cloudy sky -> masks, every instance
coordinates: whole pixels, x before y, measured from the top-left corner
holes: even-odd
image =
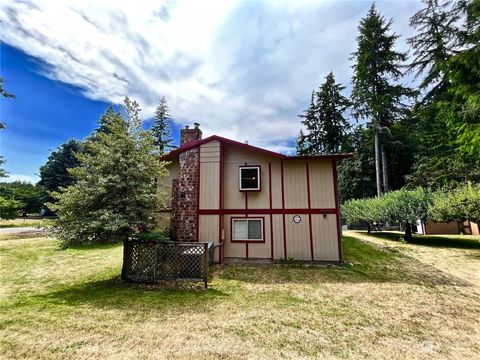
[[[294,152],[294,140],[300,128],[298,114],[307,106],[312,89],[317,88],[329,72],[333,71],[339,81],[349,86],[351,75],[350,53],[355,50],[358,23],[371,5],[371,1],[247,1],[243,0],[193,1],[128,1],[110,0],[94,1],[0,0],[1,75],[6,81],[5,88],[15,94],[17,99],[1,99],[0,118],[7,123],[7,129],[2,131],[0,147],[12,179],[37,180],[38,167],[46,161],[49,151],[70,138],[83,139],[95,126],[95,122],[109,103],[119,103],[126,94],[141,104],[143,117],[148,125],[159,97],[166,96],[171,110],[175,130],[184,125],[199,121],[205,136],[216,134],[285,153]],[[412,34],[407,21],[422,5],[417,1],[377,1],[377,7],[385,17],[394,19],[393,30],[402,36],[397,48],[407,51],[404,39]]]

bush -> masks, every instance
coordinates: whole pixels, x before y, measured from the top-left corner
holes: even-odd
[[[147,232],[141,233],[133,237],[134,240],[136,240],[144,242],[171,242],[169,235],[167,230],[154,230]]]
[[[22,207],[25,205],[18,201],[0,196],[0,218],[3,219],[13,219],[17,217],[20,210],[20,209],[24,208]]]

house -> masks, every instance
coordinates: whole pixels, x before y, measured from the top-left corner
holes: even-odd
[[[214,135],[203,139],[199,124],[195,123],[193,128],[185,127],[180,134],[180,146],[162,158],[168,161],[169,176],[165,180],[172,197],[171,209],[166,210],[170,213],[170,229],[177,241],[206,241],[220,245],[215,252],[215,260],[220,262],[237,259],[248,260],[259,259],[263,260],[288,259],[305,260],[323,263],[343,263],[336,167],[337,160],[348,158],[353,154],[338,154],[307,156],[289,156]]]
[[[436,223],[430,220],[424,224],[419,221],[417,225],[417,232],[424,235],[449,234],[480,235],[480,228],[479,224],[470,221],[460,222]]]

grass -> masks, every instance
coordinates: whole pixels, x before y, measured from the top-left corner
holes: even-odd
[[[283,358],[388,358],[393,359],[416,358],[474,358],[480,351],[478,340],[480,326],[479,249],[462,249],[425,247],[427,252],[444,251],[443,257],[455,257],[457,266],[466,269],[467,273],[444,267],[440,269],[412,247],[417,245],[402,244],[357,233],[344,237],[346,267],[272,266],[216,266],[212,268],[208,290],[203,290],[200,284],[184,284],[180,286],[158,286],[122,283],[118,277],[121,267],[122,245],[59,250],[56,239],[44,238],[7,239],[0,242],[0,358],[71,359],[102,358],[115,359],[194,358],[198,359]]]
[[[0,220],[0,228],[7,228],[24,227],[28,227],[41,226],[45,223],[43,219],[40,219],[16,218],[18,219],[4,220]]]

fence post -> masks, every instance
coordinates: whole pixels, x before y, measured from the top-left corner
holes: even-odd
[[[209,258],[208,249],[208,243],[206,242],[204,243],[203,264],[203,274],[205,289],[207,289],[208,285],[208,262]]]
[[[123,251],[123,262],[121,275],[121,279],[123,280],[127,280],[128,276],[128,268],[130,264],[129,257],[128,238],[126,238],[125,240],[124,238]]]

